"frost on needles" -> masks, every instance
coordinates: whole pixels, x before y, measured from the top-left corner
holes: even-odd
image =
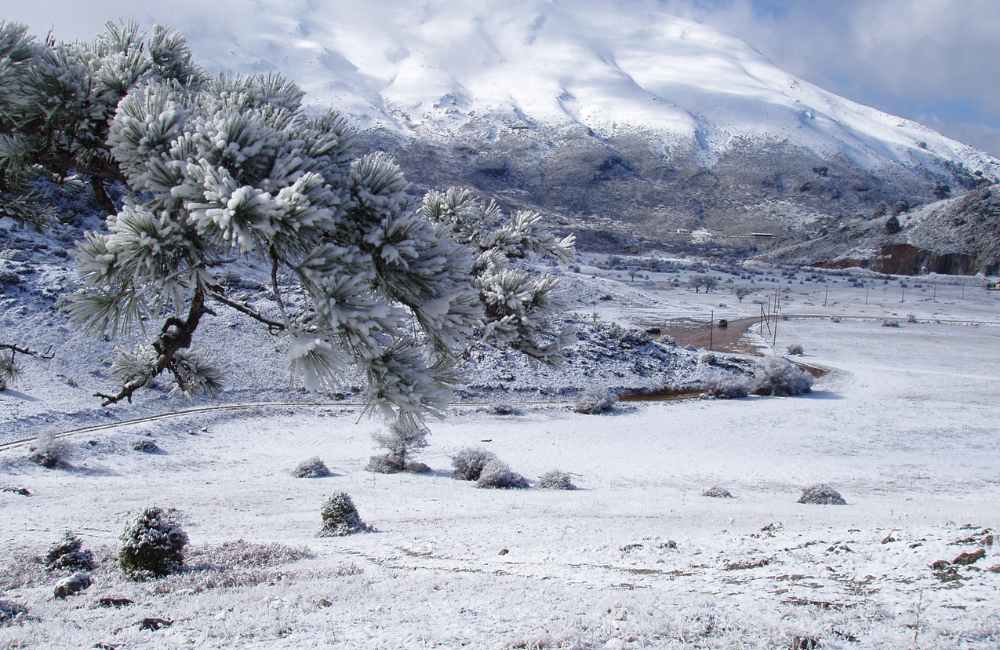
[[[552,328],[554,278],[532,270],[522,261],[534,255],[564,261],[573,256],[573,237],[555,238],[537,212],[519,212],[507,218],[495,202],[484,203],[464,188],[431,193],[416,201],[396,162],[384,153],[355,154],[350,126],[335,112],[318,115],[302,110],[303,91],[280,75],[211,76],[195,65],[182,35],[157,27],[147,34],[133,24],[112,24],[94,42],[38,42],[20,25],[0,23],[0,176],[9,186],[40,170],[55,181],[74,173],[90,177],[98,201],[110,211],[104,230],[87,233],[75,255],[86,288],[66,300],[71,316],[98,334],[123,334],[144,319],[163,319],[152,343],[117,353],[113,368],[121,388],[101,396],[105,405],[128,399],[162,373],[171,377],[179,391],[189,394],[219,391],[225,376],[211,364],[212,351],[193,348],[201,319],[217,309],[234,309],[289,342],[291,368],[313,389],[328,387],[347,365],[358,365],[368,377],[368,401],[391,414],[414,420],[440,411],[456,378],[453,361],[477,336],[507,345],[543,362],[558,363],[567,335]],[[274,309],[265,314],[227,296],[222,280],[235,264],[250,261],[269,270]],[[290,278],[308,299],[297,309],[283,297],[280,279]],[[115,205],[106,189],[113,184],[122,190],[122,205]]]

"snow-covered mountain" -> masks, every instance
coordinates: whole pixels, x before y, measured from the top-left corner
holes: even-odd
[[[579,124],[605,136],[638,129],[662,135],[664,147],[697,147],[709,162],[746,139],[797,144],[826,156],[841,154],[872,168],[891,161],[911,164],[937,159],[961,162],[971,169],[1000,173],[999,161],[916,123],[846,100],[782,71],[749,45],[704,25],[667,14],[654,2],[619,7],[618,3],[546,0],[427,0],[419,2],[392,0],[376,3],[258,0],[255,15],[189,29],[196,50],[216,67],[252,71],[278,69],[297,79],[315,103],[336,105],[364,121],[412,134],[432,125],[460,126],[467,117],[488,114],[509,117],[508,127]]]

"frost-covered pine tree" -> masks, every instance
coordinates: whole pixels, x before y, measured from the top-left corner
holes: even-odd
[[[546,362],[558,362],[565,335],[550,327],[556,279],[533,271],[521,260],[538,255],[564,260],[572,254],[573,238],[555,238],[537,213],[519,212],[507,220],[495,203],[482,204],[469,190],[436,191],[415,202],[396,162],[382,152],[355,156],[350,127],[336,112],[317,115],[303,111],[301,90],[280,75],[209,76],[195,66],[182,36],[159,27],[146,34],[133,25],[113,25],[93,43],[36,43],[20,26],[0,25],[0,78],[15,83],[0,94],[1,109],[29,117],[3,122],[0,163],[15,169],[34,164],[58,175],[72,169],[98,179],[94,193],[104,192],[103,179],[122,182],[125,200],[108,217],[104,231],[88,233],[75,254],[86,289],[67,300],[70,315],[96,332],[121,335],[143,320],[164,318],[152,344],[117,354],[112,368],[122,387],[102,396],[105,406],[126,399],[165,372],[185,394],[217,391],[224,377],[209,361],[213,352],[192,350],[201,320],[221,307],[236,310],[289,341],[291,367],[313,388],[329,387],[348,365],[359,367],[368,378],[368,400],[404,423],[415,424],[427,413],[439,413],[455,379],[454,360],[476,336],[484,336]],[[236,261],[264,266],[269,271],[274,312],[262,313],[228,297],[222,280]],[[278,277],[291,278],[307,300],[300,308],[287,300]],[[61,131],[57,133],[48,110],[59,110]]]
[[[203,75],[194,64],[184,38],[177,32],[158,26],[146,34],[134,23],[108,23],[106,31],[92,42],[57,43],[50,34],[42,43],[29,34],[26,26],[0,21],[0,191],[22,186],[27,176],[40,169],[58,181],[75,172],[89,177],[98,202],[110,212],[115,212],[106,185],[122,178],[110,150],[107,131],[119,103],[131,90],[142,84],[153,82],[188,86],[202,83]]]

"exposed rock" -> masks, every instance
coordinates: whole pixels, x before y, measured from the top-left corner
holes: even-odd
[[[172,625],[174,621],[161,618],[150,617],[148,618],[143,618],[139,623],[139,630],[146,630],[155,631]]]
[[[985,557],[986,554],[984,549],[980,548],[970,552],[964,552],[958,555],[952,562],[953,564],[960,565],[970,565]]]
[[[97,604],[99,607],[110,608],[116,608],[128,606],[134,604],[134,601],[125,597],[117,596],[104,596],[98,599]]]
[[[31,496],[31,492],[28,488],[18,487],[5,486],[0,488],[0,492],[13,493],[22,496]]]
[[[153,454],[162,452],[161,450],[155,442],[155,441],[148,439],[142,439],[144,440],[139,440],[133,443],[132,449],[139,452]]]
[[[54,588],[54,597],[62,599],[74,595],[90,587],[92,583],[92,580],[89,573],[83,572],[79,572],[62,579],[57,582]]]
[[[761,559],[749,560],[742,560],[726,563],[723,568],[728,571],[737,570],[744,570],[764,567],[770,564],[771,560],[767,558],[759,558]]]

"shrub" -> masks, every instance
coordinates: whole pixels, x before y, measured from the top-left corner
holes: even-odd
[[[419,466],[411,461],[413,456],[420,450],[428,446],[427,436],[429,432],[426,426],[409,418],[395,420],[387,433],[372,435],[376,442],[388,452],[382,456],[374,456],[370,459],[367,470],[382,473],[393,473],[407,470],[410,465]]]
[[[751,389],[751,384],[749,379],[741,375],[725,372],[716,369],[711,372],[704,373],[704,377],[701,381],[702,387],[707,395],[720,399],[738,399],[747,397]]]
[[[298,464],[293,471],[293,476],[297,478],[321,478],[331,476],[331,472],[320,458],[316,457],[312,457]]]
[[[557,470],[552,470],[540,476],[538,480],[538,487],[544,489],[567,490],[575,490],[576,486],[572,482],[570,475],[568,473]]]
[[[702,496],[713,498],[735,498],[730,491],[720,486],[714,486],[702,492]]]
[[[900,326],[899,321],[891,319],[887,319],[882,321],[882,327],[899,328]]]
[[[329,497],[322,507],[321,516],[323,524],[320,534],[322,536],[344,536],[355,533],[368,531],[372,529],[363,522],[350,496],[346,493],[340,492]]]
[[[913,313],[907,315],[907,322],[913,324],[918,323],[918,319]]]
[[[804,355],[804,347],[800,344],[792,344],[787,347],[787,354],[796,356],[800,356]]]
[[[607,391],[592,391],[582,396],[574,405],[574,410],[576,413],[592,415],[606,414],[614,411],[617,403],[617,396]]]
[[[481,448],[470,448],[468,447],[461,450],[451,458],[454,470],[453,475],[454,479],[462,480],[475,481],[479,479],[484,468],[490,461],[496,460],[496,456],[491,452]]]
[[[95,565],[92,553],[82,548],[82,541],[70,532],[66,531],[63,537],[48,550],[45,559],[46,567],[50,570],[66,569],[77,570],[92,570]]]
[[[846,505],[846,502],[839,492],[827,484],[817,484],[804,489],[797,503],[804,504],[839,505]]]
[[[476,488],[503,489],[522,489],[530,487],[528,481],[521,475],[511,470],[507,464],[497,459],[492,459],[483,468],[481,473],[476,483]]]
[[[509,404],[501,403],[493,406],[490,410],[493,415],[502,416],[512,416],[521,415],[521,410]]]
[[[183,550],[188,542],[188,537],[176,521],[176,513],[156,507],[151,507],[144,510],[126,526],[120,537],[121,545],[118,558],[119,564],[126,576],[134,580],[140,580],[167,575],[180,569],[184,562]]]
[[[19,623],[24,621],[28,615],[28,609],[22,604],[4,599],[0,599],[0,627]]]
[[[30,453],[29,458],[30,461],[48,469],[56,468],[65,464],[65,460],[67,453],[67,447],[63,442],[50,433],[44,433],[37,437],[36,441],[29,449]]]
[[[393,457],[389,454],[375,455],[370,457],[364,471],[376,473],[391,474],[401,472],[405,470],[405,466],[398,459]]]
[[[770,356],[759,363],[755,373],[755,381],[754,393],[760,395],[787,396],[794,396],[811,392],[814,381],[810,375],[792,363],[780,357]]]

